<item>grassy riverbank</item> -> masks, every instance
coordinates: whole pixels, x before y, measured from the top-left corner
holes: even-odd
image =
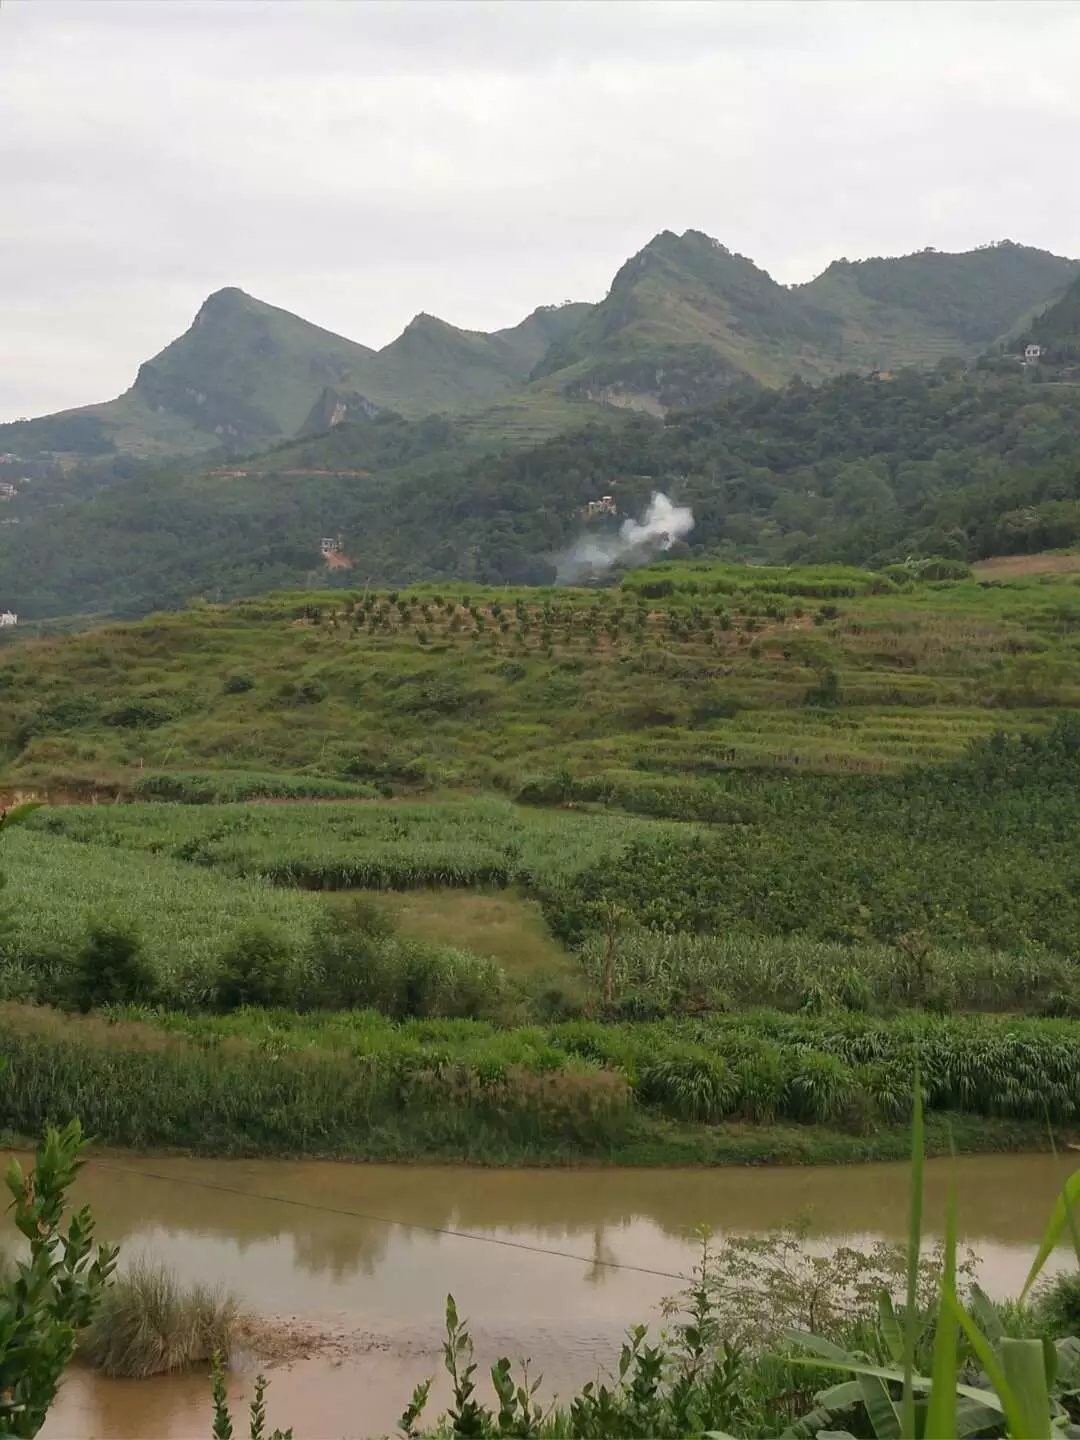
[[[532,1027],[504,1032],[473,1022],[417,1022],[395,1025],[369,1013],[321,1017],[306,1027],[271,1012],[242,1012],[228,1020],[148,1016],[143,1020],[64,1016],[43,1008],[7,1005],[0,1009],[0,1050],[8,1064],[0,1100],[0,1126],[29,1135],[59,1117],[78,1112],[99,1143],[145,1149],[171,1148],[218,1155],[288,1155],[380,1160],[440,1160],[495,1164],[640,1164],[817,1163],[899,1158],[906,1152],[908,1116],[899,1096],[909,1085],[916,1045],[927,1057],[930,1149],[936,1152],[1029,1149],[1045,1146],[1044,1097],[1057,1090],[1063,1130],[1080,1110],[1073,1092],[1080,1084],[1080,1025],[1029,1026],[976,1021],[838,1031],[836,1024],[763,1016],[757,1024],[692,1030],[672,1025]],[[876,1066],[846,1064],[835,1052],[845,1046],[892,1054]],[[1009,1068],[1007,1056],[1026,1050],[1026,1069]],[[985,1088],[996,1064],[1001,1068],[999,1093]],[[1028,1097],[1015,1086],[1017,1072],[1034,1088]],[[606,1060],[595,1052],[606,1036],[613,1052]]]

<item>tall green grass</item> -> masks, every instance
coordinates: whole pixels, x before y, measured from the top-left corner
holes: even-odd
[[[612,968],[616,1006],[629,1016],[770,1007],[784,1010],[818,1012],[840,1009],[872,1011],[925,1007],[939,1011],[1033,1012],[1080,1016],[1080,966],[1075,959],[1030,947],[1008,951],[966,947],[934,948],[927,939],[903,945],[825,943],[798,934],[772,938],[741,934],[697,935],[630,928],[618,936]],[[609,965],[608,939],[592,935],[582,949],[582,965],[597,995],[602,992]]]
[[[84,941],[90,916],[136,926],[148,957],[165,982],[179,993],[213,967],[224,944],[238,931],[257,922],[273,924],[298,950],[305,944],[317,912],[311,899],[253,878],[237,878],[150,853],[140,854],[104,846],[87,847],[61,837],[23,829],[5,840],[4,869],[7,877],[4,898],[11,911],[11,926],[0,939],[0,974],[5,974],[9,995],[22,974],[31,985],[35,967],[55,952],[69,952]]]
[[[139,850],[192,861],[230,873],[309,888],[371,888],[404,889],[443,885],[466,887],[555,884],[588,865],[610,861],[628,841],[641,836],[678,836],[688,832],[678,824],[658,824],[618,814],[547,812],[516,806],[496,796],[466,799],[374,805],[208,805],[195,808],[153,805],[67,806],[51,808],[34,822],[38,830],[94,845]]]
[[[184,1286],[164,1266],[139,1257],[108,1288],[92,1324],[80,1341],[80,1354],[90,1364],[112,1377],[143,1378],[207,1365],[215,1354],[227,1361],[233,1348],[238,1321],[237,1300],[224,1291],[200,1285]]]
[[[77,1112],[101,1140],[138,1147],[179,1146],[220,1153],[499,1156],[546,1159],[624,1154],[671,1122],[699,1127],[698,1154],[711,1153],[710,1127],[729,1122],[822,1126],[863,1138],[908,1119],[913,1069],[919,1059],[928,1111],[979,1118],[991,1146],[1009,1124],[1026,1123],[1029,1144],[1049,1117],[1066,1124],[1080,1114],[1080,1026],[1059,1022],[922,1021],[845,1023],[763,1014],[740,1020],[608,1026],[578,1022],[504,1030],[470,1020],[391,1022],[365,1011],[298,1018],[285,1012],[249,1011],[214,1018],[128,1010],[107,1019],[67,1019],[44,1010],[7,1006],[0,1010],[0,1048],[7,1059],[0,1124],[23,1134]],[[678,1132],[672,1132],[672,1150],[691,1158]]]
[[[379,792],[372,786],[315,775],[311,776],[269,772],[239,771],[220,769],[192,772],[170,771],[138,776],[131,785],[131,794],[141,800],[164,801],[186,804],[209,804],[232,803],[255,799],[308,799],[375,798]]]

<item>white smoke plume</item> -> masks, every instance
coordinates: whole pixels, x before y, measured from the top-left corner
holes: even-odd
[[[665,493],[656,491],[640,520],[627,518],[616,533],[602,536],[583,536],[556,559],[557,583],[574,584],[591,574],[601,573],[617,562],[628,564],[644,564],[656,554],[669,549],[673,543],[690,533],[695,523],[690,507],[676,505]]]

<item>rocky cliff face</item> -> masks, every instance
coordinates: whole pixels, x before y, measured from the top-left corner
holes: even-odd
[[[301,428],[301,434],[315,434],[324,432],[346,422],[374,418],[384,409],[357,391],[344,390],[334,387],[326,387],[316,402]]]

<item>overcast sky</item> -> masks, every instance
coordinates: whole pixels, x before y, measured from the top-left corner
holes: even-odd
[[[131,384],[138,364],[187,327],[206,293],[231,284],[372,346],[386,344],[421,309],[476,330],[512,324],[540,303],[601,298],[619,264],[660,229],[699,228],[753,258],[784,283],[811,278],[833,258],[969,247],[1004,237],[1080,255],[1080,2],[942,3],[623,0],[362,3],[352,0],[3,0],[0,4],[0,420],[111,397]]]

